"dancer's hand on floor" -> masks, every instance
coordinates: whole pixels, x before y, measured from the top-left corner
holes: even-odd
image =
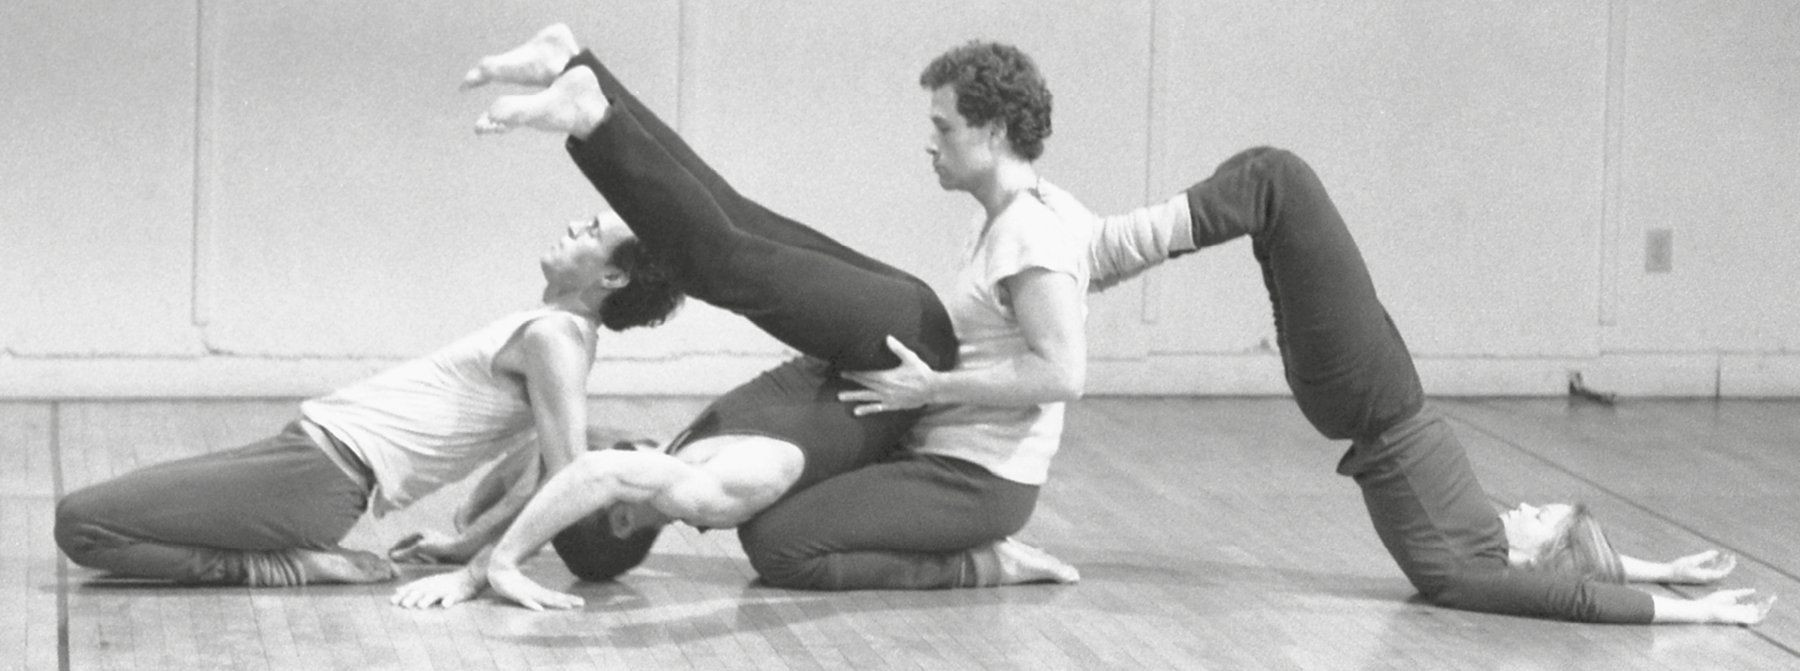
[[[845,378],[862,385],[868,389],[841,392],[838,400],[857,404],[853,411],[856,416],[921,407],[930,401],[932,383],[937,373],[918,356],[893,336],[887,336],[887,345],[900,360],[900,366],[884,371],[849,371],[842,373]]]
[[[1757,597],[1753,588],[1716,591],[1697,600],[1710,608],[1713,622],[1727,624],[1754,625],[1763,621],[1771,610],[1776,596]]]
[[[1670,575],[1670,582],[1696,584],[1715,582],[1729,575],[1736,566],[1736,556],[1731,553],[1721,553],[1715,549],[1702,552],[1669,561]]]
[[[388,552],[389,559],[397,563],[410,564],[466,564],[473,554],[459,544],[456,539],[433,530],[423,530],[406,536],[396,543]]]
[[[390,604],[409,609],[448,608],[477,596],[485,585],[485,578],[476,576],[478,572],[467,569],[460,569],[415,580],[399,587],[390,598]]]
[[[530,610],[541,611],[547,608],[554,609],[574,609],[584,607],[585,601],[580,597],[544,588],[515,568],[500,568],[490,567],[487,572],[488,583],[496,593]]]

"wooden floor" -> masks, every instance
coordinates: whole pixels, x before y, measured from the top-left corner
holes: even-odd
[[[1622,550],[1656,559],[1720,546],[1743,560],[1727,586],[1753,586],[1786,598],[1760,628],[1578,625],[1458,612],[1423,605],[1376,542],[1352,482],[1331,473],[1342,447],[1314,435],[1288,401],[1280,399],[1087,399],[1070,410],[1068,435],[1034,520],[1021,536],[1080,566],[1081,585],[926,592],[800,593],[758,586],[731,533],[668,532],[647,565],[614,584],[575,584],[552,556],[540,556],[527,570],[553,586],[570,586],[589,601],[580,612],[534,613],[484,600],[446,611],[406,612],[385,603],[391,586],[281,589],[117,587],[90,584],[96,574],[62,560],[50,537],[55,496],[141,465],[262,438],[294,415],[291,400],[257,401],[0,403],[0,651],[0,669],[515,669],[558,668],[835,669],[844,668],[977,669],[1172,668],[1193,669],[1756,669],[1800,667],[1800,402],[1624,401],[1615,409],[1556,400],[1442,400],[1496,503],[1580,499],[1596,507]],[[381,521],[365,521],[345,544],[378,550],[419,525],[442,528],[463,491],[458,487]],[[597,399],[594,410],[622,425],[667,435],[700,406],[698,400]]]

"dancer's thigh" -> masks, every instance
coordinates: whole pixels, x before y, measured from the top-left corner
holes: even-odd
[[[125,537],[172,544],[246,550],[274,550],[298,547],[328,548],[340,541],[361,515],[369,494],[346,476],[297,425],[291,425],[278,436],[236,448],[147,467],[69,494],[59,505],[59,517],[73,523],[88,524]]]

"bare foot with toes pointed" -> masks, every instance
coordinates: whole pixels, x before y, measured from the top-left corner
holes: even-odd
[[[552,133],[565,134],[584,140],[604,118],[609,105],[593,72],[584,67],[573,69],[556,78],[548,88],[535,94],[503,96],[495,100],[475,124],[475,133],[484,135],[504,133],[521,126]]]
[[[506,52],[481,58],[477,65],[466,73],[461,87],[465,90],[496,82],[532,86],[548,86],[561,74],[569,59],[581,51],[568,25],[556,24],[543,29],[523,44]]]

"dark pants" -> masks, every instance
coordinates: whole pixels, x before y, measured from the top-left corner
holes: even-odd
[[[294,422],[276,436],[246,446],[146,467],[66,495],[57,505],[55,535],[59,547],[77,564],[123,575],[191,583],[244,584],[257,569],[284,563],[277,555],[289,549],[334,549],[361,516],[370,493],[344,473]]]
[[[1022,529],[1033,512],[1040,488],[1000,478],[975,463],[949,457],[904,452],[884,462],[831,478],[773,505],[738,529],[739,538],[757,574],[772,585],[797,589],[836,590],[871,589],[934,589],[978,586],[970,550],[998,541]]]
[[[852,250],[810,228],[774,213],[735,192],[588,52],[581,53],[568,67],[590,67],[612,105],[609,117],[584,141],[570,139],[569,151],[582,171],[648,248],[676,262],[684,293],[745,317],[783,343],[844,370],[890,369],[900,363],[884,342],[892,334],[938,371],[954,367],[958,345],[947,313],[931,287],[915,277]]]
[[[1289,385],[1303,414],[1326,438],[1354,440],[1337,469],[1358,482],[1377,534],[1402,569],[1427,596],[1433,596],[1477,564],[1489,570],[1504,566],[1504,540],[1495,510],[1473,474],[1463,446],[1439,414],[1425,409],[1422,389],[1407,347],[1378,299],[1357,246],[1317,176],[1303,161],[1286,151],[1260,147],[1238,154],[1221,165],[1212,177],[1188,189],[1196,242],[1205,247],[1248,234],[1272,302],[1278,341]]]
[[[1249,234],[1272,304],[1278,344],[1290,386],[1304,415],[1323,435],[1334,439],[1372,437],[1418,412],[1424,397],[1409,352],[1379,300],[1357,246],[1320,181],[1308,165],[1287,151],[1264,147],[1241,152],[1220,165],[1214,175],[1187,190],[1196,241],[1202,248]]]
[[[798,445],[807,459],[805,472],[785,499],[764,512],[778,521],[745,525],[772,530],[745,542],[757,567],[777,566],[783,576],[797,549],[841,548],[828,525],[809,523],[816,515],[857,527],[862,535],[889,536],[889,525],[881,518],[844,514],[846,510],[883,507],[894,489],[924,491],[932,507],[896,509],[910,514],[905,523],[922,530],[982,524],[990,541],[1022,526],[1037,492],[1031,487],[1020,514],[1014,491],[988,520],[964,520],[975,508],[952,505],[958,491],[1013,490],[1005,485],[973,487],[968,483],[999,479],[956,460],[919,461],[906,466],[885,463],[864,474],[865,467],[890,457],[920,414],[916,411],[855,416],[836,392],[856,387],[839,376],[837,371],[887,369],[899,364],[884,342],[892,334],[936,370],[948,370],[956,363],[957,341],[947,313],[930,286],[908,274],[852,250],[813,229],[779,215],[738,194],[587,51],[568,65],[592,69],[612,107],[609,118],[585,140],[571,139],[567,147],[577,165],[648,248],[676,262],[688,294],[741,315],[810,358],[789,362],[736,388],[708,406],[688,429],[683,443],[715,435],[744,434],[775,437]],[[606,532],[593,516],[559,533],[558,551],[577,576],[586,562],[578,534]],[[919,550],[964,549],[980,543],[955,539],[920,545]],[[818,499],[808,494],[823,482],[835,493]],[[835,485],[844,472],[870,484]],[[930,481],[946,491],[937,497],[919,484]],[[932,559],[961,566],[961,556]],[[784,558],[773,564],[759,560],[764,556]]]

